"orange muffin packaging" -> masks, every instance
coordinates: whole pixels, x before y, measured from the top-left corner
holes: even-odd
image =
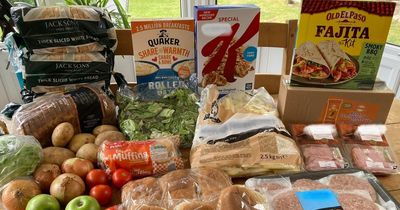
[[[166,137],[164,138],[152,139],[145,141],[123,141],[111,142],[107,141],[100,146],[98,154],[99,164],[109,174],[120,168],[128,170],[132,173],[133,177],[141,177],[155,175],[161,175],[173,170],[185,168],[183,160],[180,156],[180,153],[178,149],[179,141],[179,137]]]
[[[296,47],[294,55],[292,70],[291,81],[293,85],[306,86],[316,86],[328,88],[351,89],[373,89],[380,64],[395,7],[395,2],[381,1],[356,1],[334,0],[329,1],[319,0],[304,0],[302,3]]]
[[[364,125],[340,124],[339,123],[338,128],[339,133],[345,144],[345,152],[347,156],[351,160],[354,167],[362,169],[378,175],[382,175],[399,173],[398,163],[385,136],[386,127],[383,125],[376,125],[372,124]]]

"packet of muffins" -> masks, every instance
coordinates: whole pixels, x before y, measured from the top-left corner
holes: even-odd
[[[280,119],[277,117],[278,113],[273,99],[264,88],[257,89],[250,93],[243,91],[233,91],[219,99],[220,92],[215,85],[211,85],[202,90],[199,113],[190,157],[191,167],[200,167],[205,166],[222,169],[233,177],[253,176],[268,173],[281,173],[285,171],[298,171],[302,169],[302,160],[299,149],[296,145],[295,141],[288,137],[289,135]]]
[[[398,163],[385,136],[386,129],[385,125],[377,125],[373,124],[363,125],[339,124],[337,127],[340,135],[343,140],[346,154],[352,162],[353,166],[370,172],[379,175],[399,173]]]
[[[268,176],[256,177],[249,179],[245,182],[245,186],[263,194],[267,199],[269,209],[276,210],[283,210],[290,209],[294,210],[315,209],[397,209],[400,207],[398,202],[381,186],[376,177],[371,174],[355,169],[339,169],[333,170],[314,172],[306,172],[276,176]]]
[[[217,169],[209,168],[198,168],[194,169],[186,169],[173,171],[159,178],[149,177],[128,182],[122,189],[121,196],[122,203],[119,208],[133,210],[146,209],[165,210],[169,209],[178,210],[185,210],[200,209],[207,210],[238,209],[267,209],[266,199],[259,193],[244,186],[237,185],[233,185],[229,177],[223,172]]]
[[[98,165],[102,168],[109,174],[111,174],[118,169],[122,168],[130,171],[135,178],[156,175],[161,175],[173,170],[184,168],[184,162],[181,156],[181,154],[178,148],[180,141],[179,136],[173,136],[141,141],[115,141],[115,142],[106,140],[100,147],[98,153]]]
[[[337,133],[336,128],[334,124],[314,124],[310,125],[298,124],[292,124],[291,129],[292,137],[294,138],[300,149],[304,160],[305,168],[308,171],[312,171],[331,170],[335,169],[346,168],[350,166],[349,163],[343,155],[343,150],[341,142]]]

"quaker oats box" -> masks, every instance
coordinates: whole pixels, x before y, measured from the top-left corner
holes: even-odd
[[[148,89],[160,90],[173,89],[182,86],[195,72],[194,49],[194,19],[148,19],[144,20],[132,20],[131,27],[135,64],[135,71],[138,84],[148,84]]]
[[[254,5],[214,5],[212,6],[195,6],[195,10],[194,15],[195,19],[196,61],[198,84],[200,90],[210,84],[217,85],[222,95],[228,94],[232,90],[241,90],[250,91],[254,88],[255,70],[257,52],[260,16],[260,8]]]
[[[306,86],[316,86],[329,88],[352,89],[373,89],[387,38],[396,4],[394,2],[382,1],[356,1],[334,0],[303,0],[302,5],[296,47],[293,62],[291,78],[291,85]]]

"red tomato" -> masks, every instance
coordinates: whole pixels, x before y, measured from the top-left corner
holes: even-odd
[[[117,169],[112,175],[112,181],[115,186],[119,188],[120,188],[132,179],[132,176],[130,172],[124,169]]]
[[[116,205],[109,207],[106,209],[104,210],[117,210],[118,208],[118,206]]]
[[[108,184],[108,177],[104,170],[98,169],[94,169],[89,172],[86,177],[86,184],[88,185],[89,189],[97,185],[101,185],[102,184],[104,185]]]
[[[112,198],[112,189],[110,186],[106,185],[97,185],[93,187],[92,187],[90,191],[89,195],[93,197],[98,201],[101,206],[103,206],[111,202]]]

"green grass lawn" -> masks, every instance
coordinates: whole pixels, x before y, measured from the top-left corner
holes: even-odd
[[[287,4],[287,0],[218,0],[218,4],[255,4],[261,8],[261,21],[276,22],[285,22],[286,20],[293,19],[297,19],[299,18],[300,8],[300,4],[298,3],[295,4],[290,6]]]
[[[218,4],[254,4],[258,5],[261,9],[261,20],[271,22],[284,22],[289,19],[299,19],[300,7],[299,3],[290,6],[287,4],[287,0],[218,0]],[[129,7],[128,14],[130,15],[130,19],[145,18],[175,18],[180,17],[180,0],[129,0]],[[388,43],[394,43],[400,46],[400,21],[393,21],[388,38]],[[1,29],[0,32],[1,35]]]
[[[400,45],[400,20],[396,21],[393,21],[389,32],[388,39],[387,43],[391,43],[395,44]]]
[[[289,6],[287,3],[287,0],[218,0],[218,4],[254,4],[258,5],[261,9],[261,20],[271,22],[284,22],[290,19],[298,19],[300,11],[300,4],[298,3]],[[180,0],[172,0],[168,1],[164,0],[129,0],[129,14],[131,19],[136,18],[166,18],[171,17],[173,18],[180,17]],[[393,21],[388,38],[388,43],[394,43],[400,46],[400,21]]]
[[[176,18],[180,17],[180,0],[129,0],[129,9],[128,13],[129,13],[131,19],[142,18],[162,18],[171,17]]]

